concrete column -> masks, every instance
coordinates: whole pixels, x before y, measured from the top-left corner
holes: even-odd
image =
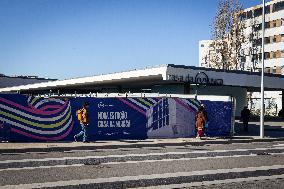
[[[190,94],[190,83],[188,82],[189,83],[185,83],[184,86],[184,94]]]

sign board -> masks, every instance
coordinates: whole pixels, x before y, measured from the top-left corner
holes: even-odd
[[[207,74],[204,72],[199,72],[195,75],[193,77],[191,74],[183,75],[167,75],[167,80],[183,82],[188,82],[193,84],[210,85],[223,85],[223,79],[221,79],[209,78]]]

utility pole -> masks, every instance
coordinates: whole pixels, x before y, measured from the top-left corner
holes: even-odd
[[[264,41],[265,23],[265,0],[263,0],[262,19],[262,63],[261,80],[261,103],[260,126],[260,138],[264,138],[264,106],[264,57]]]

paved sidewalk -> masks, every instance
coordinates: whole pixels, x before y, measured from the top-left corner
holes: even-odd
[[[238,137],[226,138],[210,138],[199,140],[201,139],[189,138],[163,139],[156,139],[134,140],[130,140],[108,141],[96,141],[88,143],[76,142],[58,142],[36,143],[0,143],[0,153],[39,152],[61,151],[78,150],[106,149],[127,148],[153,147],[176,146],[183,146],[185,145],[200,146],[208,144],[223,144],[240,143],[261,142],[284,141],[284,137],[279,138],[268,138],[268,137],[261,139],[259,137],[249,136],[236,136]]]
[[[0,153],[33,152],[65,151],[74,150],[81,150],[104,149],[127,148],[152,147],[175,146],[179,146],[190,145],[199,146],[209,144],[222,144],[239,143],[262,142],[280,141],[284,141],[284,122],[266,122],[265,129],[265,138],[261,139],[259,137],[259,123],[255,122],[251,122],[249,126],[249,132],[242,132],[242,125],[237,119],[235,126],[235,136],[231,137],[223,138],[216,138],[212,137],[200,140],[195,138],[186,138],[164,139],[156,139],[134,140],[127,140],[105,141],[96,141],[88,143],[76,142],[57,142],[35,143],[0,143]]]

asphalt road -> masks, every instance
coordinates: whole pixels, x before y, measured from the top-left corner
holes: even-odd
[[[213,144],[202,146],[192,146],[188,145],[182,146],[151,147],[135,148],[101,149],[54,152],[4,153],[0,154],[0,189],[5,188],[113,188],[211,188],[284,188],[284,142],[270,142],[268,143],[261,142],[257,143]]]

